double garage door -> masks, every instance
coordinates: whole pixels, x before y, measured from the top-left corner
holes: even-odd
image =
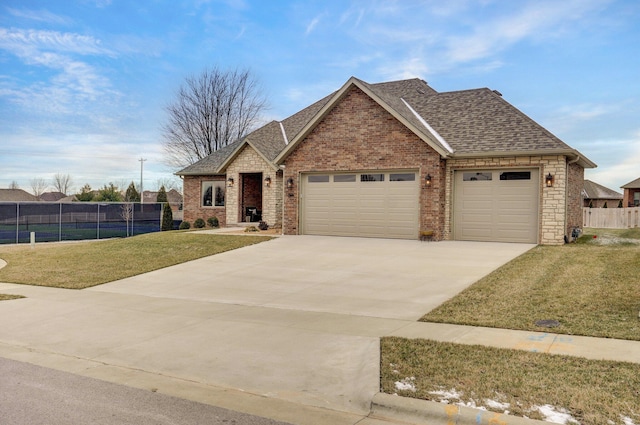
[[[398,171],[376,172],[310,174],[302,174],[301,214],[301,228],[302,234],[416,239],[419,231],[419,204],[420,184],[417,172]],[[518,170],[500,170],[456,171],[454,175],[453,236],[457,240],[535,243],[538,239],[540,170],[534,169]]]
[[[303,234],[416,239],[419,228],[419,180],[416,172],[408,171],[372,172],[313,174],[302,175],[301,221]]]
[[[536,243],[538,238],[539,206],[539,190],[540,184],[539,169],[501,170],[455,171],[454,204],[454,239],[459,240]]]

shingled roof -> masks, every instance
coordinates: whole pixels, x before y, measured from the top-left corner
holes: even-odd
[[[306,135],[340,100],[345,93],[354,86],[362,90],[414,132],[444,157],[474,157],[494,155],[527,155],[560,154],[569,156],[585,167],[592,168],[596,165],[503,99],[500,94],[487,88],[439,93],[421,79],[412,79],[371,84],[352,77],[342,88],[280,122],[273,121],[249,134],[245,137],[177,173],[178,175],[223,174],[227,166],[246,145],[250,145],[267,161],[274,165],[284,162],[287,156]]]
[[[626,189],[635,189],[640,188],[640,178],[638,178],[622,186],[621,187],[621,188]]]
[[[613,190],[598,184],[592,181],[584,179],[584,188],[582,193],[585,199],[623,199],[623,195]]]

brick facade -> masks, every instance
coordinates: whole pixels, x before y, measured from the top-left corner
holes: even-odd
[[[565,231],[567,236],[571,236],[572,228],[582,228],[583,216],[583,203],[582,192],[584,185],[584,168],[576,163],[570,163],[567,165],[568,173],[568,183],[566,196],[567,208],[567,219]],[[617,202],[610,207],[617,207],[618,203]]]
[[[183,220],[192,224],[197,218],[201,218],[206,221],[209,217],[217,217],[219,221],[219,225],[222,227],[226,226],[226,218],[225,207],[205,206],[202,205],[202,183],[206,181],[225,181],[225,175],[209,176],[185,176],[183,182],[184,203],[183,206]]]
[[[299,233],[299,199],[300,177],[302,173],[313,172],[386,170],[418,170],[420,186],[420,228],[434,230],[434,239],[439,240],[443,238],[444,224],[444,189],[443,178],[446,166],[438,153],[358,88],[352,87],[337,104],[285,160],[284,181],[293,178],[294,186],[292,190],[285,189],[283,233],[294,235]],[[427,188],[423,182],[427,173],[433,177],[431,187]]]

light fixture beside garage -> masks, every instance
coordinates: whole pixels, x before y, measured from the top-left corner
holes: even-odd
[[[289,189],[293,189],[294,182],[293,177],[292,179],[291,177],[287,179],[287,188]]]
[[[272,177],[268,176],[264,179],[264,182],[266,187],[270,187],[271,183],[271,178]]]
[[[431,187],[432,180],[432,176],[430,174],[427,174],[426,178],[425,176],[425,183],[426,187]]]
[[[233,187],[234,185],[234,179],[231,177],[229,177],[227,181],[228,188],[229,187]]]
[[[554,180],[554,176],[549,173],[548,174],[545,179],[546,188],[547,187],[553,187]]]

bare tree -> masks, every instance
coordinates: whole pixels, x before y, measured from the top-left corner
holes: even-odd
[[[57,191],[62,193],[66,195],[71,191],[71,187],[73,183],[70,174],[64,174],[58,173],[54,175],[52,181],[52,185]]]
[[[242,137],[258,123],[259,117],[267,104],[257,81],[248,70],[222,71],[215,67],[204,71],[200,75],[188,77],[177,93],[175,101],[165,108],[168,114],[168,123],[163,127],[165,162],[172,167],[182,168],[199,160]]]
[[[35,195],[37,199],[40,199],[41,195],[43,194],[47,187],[48,186],[44,178],[34,178],[30,180],[30,185],[32,189],[33,194]]]
[[[19,189],[19,187],[18,183],[14,180],[10,183],[9,188],[10,189]]]

